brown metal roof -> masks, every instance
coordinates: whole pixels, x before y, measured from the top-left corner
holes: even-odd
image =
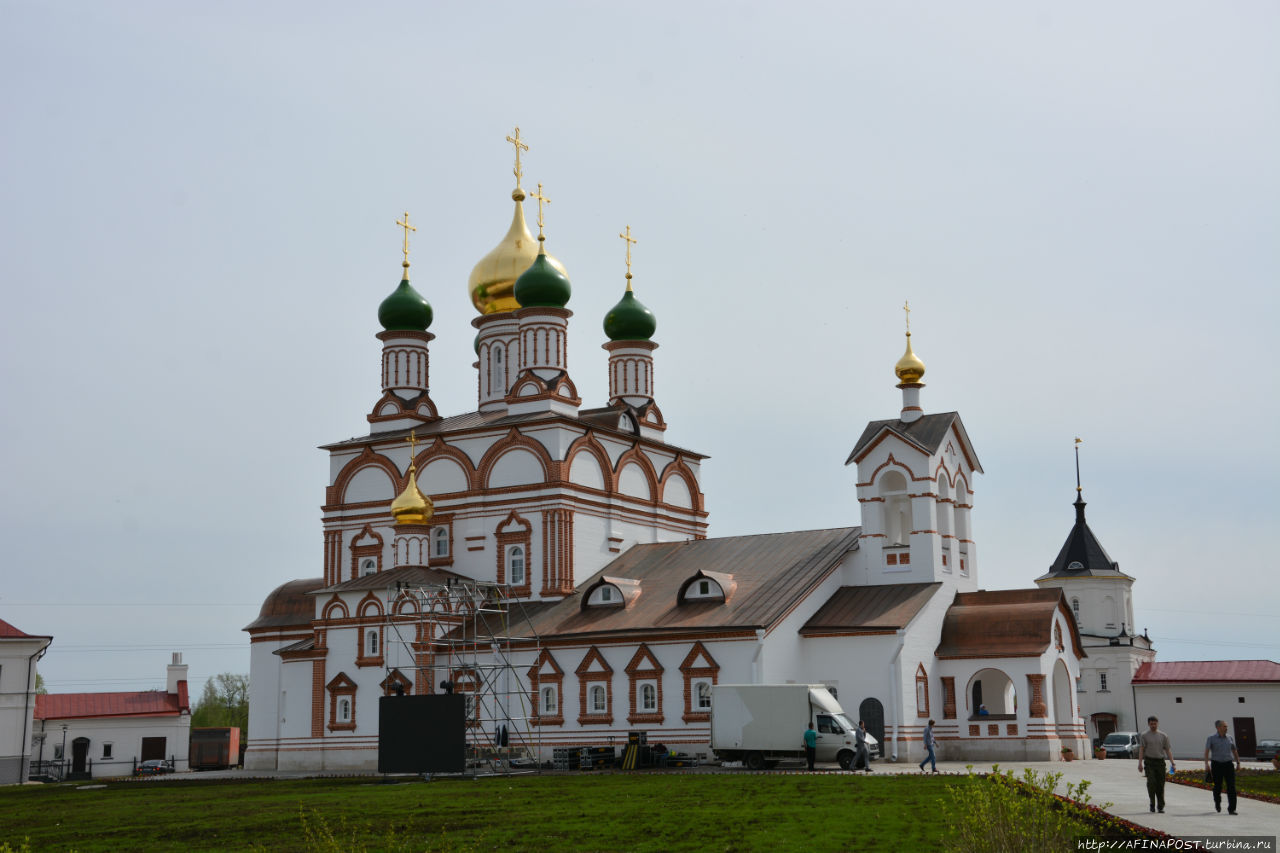
[[[957,412],[925,414],[909,424],[897,418],[870,422],[865,428],[846,461],[846,465],[856,462],[867,451],[886,433],[893,434],[927,454],[934,454],[953,429],[961,442],[963,452],[974,469],[981,473],[983,470]]]
[[[983,591],[957,594],[944,619],[939,646],[935,653],[938,658],[963,658],[1039,656],[1050,647],[1054,612],[1061,609],[1065,615],[1075,653],[1080,658],[1086,657],[1076,626],[1060,588]]]
[[[261,608],[258,618],[242,630],[249,631],[270,628],[295,627],[309,627],[314,617],[315,602],[308,594],[324,586],[324,578],[313,578],[287,582],[278,587],[268,595]]]
[[[452,580],[471,580],[451,571],[426,567],[400,567],[358,577],[329,586],[312,590],[313,594],[325,594],[376,589],[385,590],[401,582],[410,586],[424,586],[443,585]]]
[[[860,531],[859,527],[636,545],[578,586],[581,593],[605,576],[639,580],[639,594],[628,607],[582,607],[579,593],[544,608],[526,607],[534,629],[540,638],[623,635],[635,632],[738,630],[771,629],[840,564],[845,554],[854,547]],[[737,586],[731,599],[677,603],[682,584],[701,569],[731,575]]]
[[[941,582],[864,586],[845,586],[836,591],[799,631],[802,636],[880,633],[904,628],[942,586]]]

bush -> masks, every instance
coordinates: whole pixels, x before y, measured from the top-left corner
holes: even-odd
[[[1073,806],[1057,799],[1056,788],[1063,774],[1046,771],[1042,774],[1028,767],[1019,779],[1010,771],[1001,774],[996,765],[989,776],[975,779],[970,765],[968,784],[949,786],[950,800],[941,803],[953,816],[953,833],[947,840],[951,849],[958,851],[989,851],[993,853],[1022,853],[1027,850],[1048,853],[1052,851],[1075,851],[1077,836],[1096,832],[1090,821]],[[1088,781],[1066,785],[1065,797],[1083,806],[1089,805]]]

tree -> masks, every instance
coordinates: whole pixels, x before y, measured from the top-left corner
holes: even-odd
[[[39,695],[46,695],[48,692],[42,675],[36,672],[36,678],[35,693]]]
[[[248,736],[248,699],[249,675],[223,673],[207,680],[200,697],[192,711],[191,720],[192,727],[239,727],[244,737]]]

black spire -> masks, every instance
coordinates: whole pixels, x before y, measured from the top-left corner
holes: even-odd
[[[1083,500],[1079,464],[1079,446],[1081,440],[1076,438],[1076,452],[1077,496],[1073,505],[1075,509],[1075,523],[1046,577],[1110,574],[1119,572],[1118,564],[1111,559],[1086,522],[1085,515],[1086,504]]]

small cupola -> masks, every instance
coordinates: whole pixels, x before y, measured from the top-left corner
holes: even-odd
[[[589,608],[614,608],[629,609],[641,595],[641,580],[607,576],[603,576],[584,591],[581,608],[585,611]]]

